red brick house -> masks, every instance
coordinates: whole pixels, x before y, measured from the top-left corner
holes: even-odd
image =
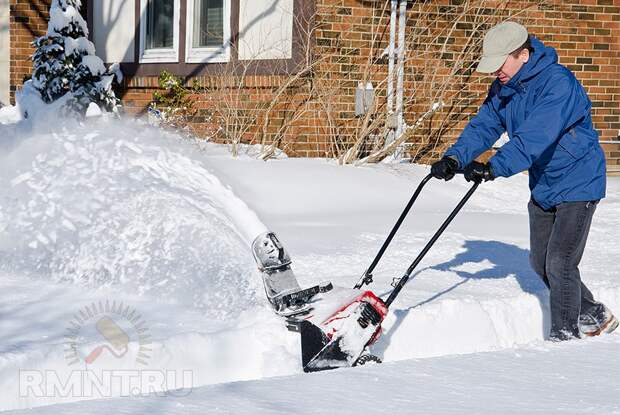
[[[220,140],[271,143],[296,156],[345,156],[353,151],[359,159],[383,146],[387,131],[395,126],[388,107],[388,87],[391,1],[374,0],[83,0],[82,12],[89,24],[90,36],[100,57],[108,63],[120,62],[126,78],[118,93],[127,112],[143,113],[158,89],[157,77],[164,69],[183,78],[187,86],[196,81],[200,86],[190,92],[193,109],[189,122],[194,131]],[[402,116],[406,125],[418,127],[408,129],[406,151],[416,160],[426,161],[438,155],[457,135],[484,97],[490,79],[473,73],[470,66],[478,52],[482,32],[496,22],[508,18],[524,23],[532,33],[557,49],[561,63],[569,67],[584,84],[593,102],[593,119],[607,153],[610,170],[620,166],[618,139],[620,128],[620,0],[569,0],[487,1],[442,0],[406,3],[406,54],[402,83],[405,93]],[[31,40],[45,31],[49,0],[0,0],[0,102],[6,103],[30,72]],[[356,88],[370,86],[375,97],[368,115],[356,114]],[[212,129],[228,116],[225,129]],[[433,104],[443,103],[439,109],[428,112]]]

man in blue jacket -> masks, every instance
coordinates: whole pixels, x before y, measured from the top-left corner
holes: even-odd
[[[591,103],[583,87],[568,69],[559,64],[556,51],[527,33],[527,29],[518,23],[508,21],[491,28],[483,40],[483,54],[476,71],[493,74],[497,77],[477,115],[470,121],[457,141],[431,169],[434,177],[450,181],[458,169],[463,169],[466,180],[479,182],[510,176],[528,169],[531,199],[528,205],[530,224],[530,263],[550,290],[551,325],[550,340],[562,340],[591,336],[613,331],[618,325],[618,321],[607,307],[593,298],[592,294],[581,281],[578,266],[584,250],[592,218],[598,201],[605,196],[606,179],[605,158],[591,119]],[[473,161],[496,142],[505,131],[511,139],[486,163]]]

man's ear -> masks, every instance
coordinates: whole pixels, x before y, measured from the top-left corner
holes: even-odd
[[[519,60],[524,64],[528,62],[530,57],[530,53],[529,49],[526,48],[522,50],[519,55]]]

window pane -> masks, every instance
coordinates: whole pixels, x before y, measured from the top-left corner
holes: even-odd
[[[224,42],[224,17],[223,0],[194,0],[194,16],[193,39],[193,48],[205,47],[222,46]]]
[[[146,12],[147,27],[146,34],[146,49],[165,48],[173,49],[173,32],[174,0],[149,0]]]

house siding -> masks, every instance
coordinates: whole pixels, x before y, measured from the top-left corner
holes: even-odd
[[[387,45],[386,29],[390,23],[383,2],[361,2],[354,0],[296,0],[296,15],[300,6],[315,8],[314,21],[317,27],[313,40],[312,57],[327,57],[313,68],[311,80],[328,82],[335,87],[327,108],[315,99],[305,102],[304,112],[287,129],[278,145],[292,156],[322,157],[335,155],[355,141],[360,119],[355,117],[355,90],[359,81],[371,81],[375,87],[378,103],[385,102],[385,81],[388,61],[379,55]],[[511,2],[505,12],[518,13],[513,19],[525,23],[530,32],[558,51],[560,62],[568,67],[584,85],[593,103],[593,121],[602,141],[617,141],[620,128],[620,23],[620,3],[616,0],[571,0],[567,1],[533,1]],[[451,85],[451,113],[443,110],[424,122],[409,139],[409,152],[422,162],[433,160],[453,141],[483,100],[490,80],[474,73],[458,73],[456,82]],[[11,23],[12,36],[11,89],[16,88],[30,69],[30,62],[24,59],[33,52],[25,44],[26,32],[21,28],[24,18],[33,21],[32,13],[24,7],[13,7]],[[279,86],[291,79],[291,74],[256,70],[244,79],[243,85],[247,86],[247,95],[238,105],[268,106]],[[156,71],[150,77],[138,71],[127,77],[120,93],[127,112],[142,114],[152,99],[153,92],[157,90]],[[198,111],[191,124],[199,134],[212,135],[213,105],[208,90],[193,97]],[[482,36],[483,31],[474,31],[475,16],[465,16],[448,39],[433,39],[435,43],[444,42],[458,46],[470,36]],[[431,24],[433,29],[445,26],[450,15],[458,12],[463,2],[454,0],[432,1],[436,11]],[[421,75],[425,68],[425,59],[411,58],[405,68],[405,88],[411,91],[426,84]],[[287,116],[286,108],[270,111],[268,124],[258,123],[263,134],[274,136],[279,134],[278,126]],[[405,119],[409,125],[414,124],[431,103],[426,99],[414,100],[405,109]],[[290,83],[288,96],[291,102],[303,100],[309,86],[308,75]],[[456,58],[449,48],[434,70],[434,81],[449,76],[451,61]],[[609,166],[620,165],[618,144],[605,144]],[[204,86],[212,83],[214,74],[208,74],[209,65],[203,72],[187,79],[189,84],[196,77]],[[414,30],[419,18],[411,8],[408,12],[408,33]],[[483,13],[494,14],[499,4],[507,2],[487,1]],[[385,34],[377,46],[371,47],[372,34],[381,31]],[[30,4],[31,0],[11,0],[11,5]],[[14,32],[21,33],[18,41],[13,48]],[[246,134],[248,140],[256,139],[256,134]],[[185,71],[187,66],[179,65],[179,71]]]
[[[135,32],[135,15],[136,9],[132,2],[124,0],[98,0],[93,2],[92,25],[89,29],[97,51],[97,55],[106,62],[135,62],[135,44],[134,40]]]
[[[239,59],[243,60],[264,59],[292,59],[293,8],[294,0],[280,0],[273,2],[269,10],[265,12],[262,1],[250,0],[240,0],[239,23],[240,28],[244,28],[239,35]]]

